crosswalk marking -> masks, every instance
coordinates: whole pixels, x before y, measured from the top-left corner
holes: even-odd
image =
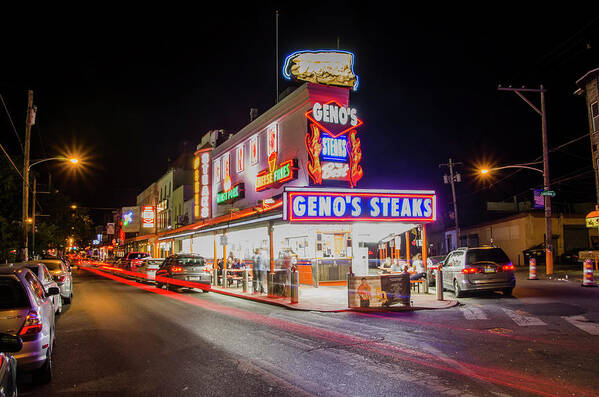
[[[488,319],[487,315],[479,308],[475,307],[461,307],[460,309],[467,320],[484,320]]]
[[[582,330],[592,335],[599,335],[599,323],[594,322],[587,320],[585,316],[579,315],[574,315],[576,316],[562,317],[562,318],[569,322],[569,323]]]
[[[545,325],[547,324],[540,319],[526,314],[522,312],[512,310],[504,308],[501,309],[518,325],[521,326],[534,326]]]

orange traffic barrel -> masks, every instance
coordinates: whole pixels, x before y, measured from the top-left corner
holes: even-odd
[[[582,286],[585,287],[595,287],[597,286],[594,282],[593,268],[593,264],[591,260],[587,258],[584,262],[583,267],[583,281]]]
[[[536,270],[536,259],[534,258],[530,258],[529,263],[529,280],[538,280]]]

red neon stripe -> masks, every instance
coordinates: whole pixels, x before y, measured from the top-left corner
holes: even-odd
[[[338,345],[345,345],[369,351],[386,356],[401,362],[409,361],[413,363],[460,375],[469,378],[475,378],[487,382],[509,387],[515,389],[546,396],[579,394],[584,395],[597,395],[593,390],[584,389],[569,385],[562,385],[545,378],[526,376],[519,372],[514,372],[497,368],[485,367],[451,359],[440,358],[435,355],[421,352],[407,348],[389,345],[363,338],[332,331],[322,328],[303,325],[227,306],[200,300],[187,296],[143,285],[92,269],[82,268],[111,279],[193,305],[208,310],[292,332],[330,341]],[[466,367],[470,371],[464,371],[457,369],[461,366]],[[551,390],[551,393],[544,390]]]

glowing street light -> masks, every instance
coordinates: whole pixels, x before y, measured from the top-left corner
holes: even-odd
[[[72,205],[71,206],[72,209],[77,209],[77,205],[74,204]]]
[[[491,168],[484,168],[479,170],[481,174],[485,175],[493,171],[504,169],[513,168],[518,168],[531,170],[542,173],[543,175],[544,171],[542,169],[534,168],[535,167],[530,167],[530,165],[541,164],[542,162],[538,161],[540,162],[535,162],[520,164],[504,166]]]

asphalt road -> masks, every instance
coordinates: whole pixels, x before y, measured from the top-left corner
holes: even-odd
[[[458,307],[443,310],[377,314],[300,312],[211,293],[191,292],[172,293],[141,284],[111,279],[82,270],[75,273],[75,292],[73,302],[58,319],[54,364],[54,378],[51,384],[41,387],[31,385],[27,376],[20,377],[20,395],[148,395],[232,396],[301,395],[420,396],[451,395],[469,396],[568,395],[599,395],[599,377],[595,376],[599,363],[599,335],[593,335],[599,322],[599,289],[586,289],[573,282],[520,280],[512,299],[492,294],[461,299]]]

